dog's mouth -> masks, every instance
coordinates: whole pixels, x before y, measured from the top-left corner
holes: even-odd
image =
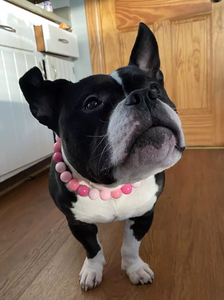
[[[150,127],[149,127],[134,139],[134,142],[132,142],[127,152],[129,156],[134,153],[135,153],[136,149],[142,149],[148,146],[151,146],[151,149],[155,148],[155,151],[163,151],[164,145],[164,144],[168,144],[170,143],[169,147],[174,148],[180,152],[181,154],[185,149],[185,147],[181,147],[180,144],[178,133],[173,130],[173,129],[163,126],[152,126]]]
[[[122,179],[122,183],[125,182],[125,183],[139,181],[151,175],[157,174],[170,167],[174,165],[181,157],[184,149],[182,144],[181,135],[179,140],[178,131],[177,133],[173,130],[164,126],[157,126],[159,125],[149,127],[140,134],[133,136],[132,142],[129,147],[126,147],[125,154],[117,165],[117,168],[115,172],[115,178]]]
[[[183,151],[184,153],[185,147],[181,147],[178,145],[175,146],[175,147],[178,151],[182,153]]]

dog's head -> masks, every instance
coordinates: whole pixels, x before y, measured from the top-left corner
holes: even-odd
[[[86,78],[75,84],[62,79],[54,81],[44,81],[38,68],[34,68],[27,72],[20,80],[20,85],[32,113],[40,122],[51,129],[61,138],[64,155],[71,166],[83,177],[93,182],[103,184],[121,184],[132,183],[162,171],[174,165],[181,158],[185,145],[180,119],[177,114],[175,106],[168,96],[164,88],[163,74],[160,69],[160,62],[157,42],[153,34],[147,26],[140,23],[137,38],[130,57],[129,65],[116,70],[109,75],[96,75]]]

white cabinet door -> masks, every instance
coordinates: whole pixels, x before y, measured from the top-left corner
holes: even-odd
[[[0,0],[0,45],[21,49],[32,51],[35,51],[36,47],[35,41],[34,30],[32,23],[27,19],[27,12],[24,10],[14,5],[4,1]]]
[[[75,78],[74,69],[74,62],[69,59],[53,56],[47,55],[45,57],[46,68],[47,76],[48,79],[54,81],[52,80],[61,79],[65,79],[69,81],[76,82]]]
[[[63,30],[51,24],[44,23],[46,24],[42,24],[42,29],[45,48],[45,52],[52,53],[65,56],[71,57],[75,57],[77,58],[79,56],[77,40],[77,36],[73,33],[71,33],[65,30]]]
[[[10,172],[14,172],[27,165],[47,156],[52,153],[53,137],[52,131],[42,125],[32,116],[27,103],[23,96],[18,83],[19,78],[27,71],[34,66],[40,66],[43,58],[43,56],[38,54],[35,55],[27,52],[0,48],[0,53],[0,181],[2,181],[8,177],[11,177]]]

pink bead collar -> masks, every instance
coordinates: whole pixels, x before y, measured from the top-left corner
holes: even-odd
[[[132,188],[136,188],[140,186],[141,182],[137,182],[133,184],[126,184],[122,186],[122,187],[115,190],[100,190],[96,188],[92,188],[92,189],[85,185],[81,185],[77,179],[73,178],[73,177],[71,173],[72,172],[66,171],[67,168],[65,163],[64,163],[61,151],[61,142],[60,138],[56,135],[56,142],[53,147],[54,151],[53,159],[56,163],[56,164],[55,168],[57,172],[61,174],[60,178],[62,182],[67,183],[67,186],[70,191],[77,191],[78,195],[84,197],[88,196],[91,200],[95,200],[99,198],[103,200],[109,200],[111,197],[115,199],[121,198],[122,194],[128,195],[132,192]]]

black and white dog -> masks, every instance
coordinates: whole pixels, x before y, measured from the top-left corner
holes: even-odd
[[[122,267],[126,272],[133,284],[143,284],[152,283],[154,275],[148,264],[144,263],[139,256],[140,242],[151,226],[153,219],[154,206],[164,187],[164,170],[176,164],[179,160],[185,147],[184,137],[175,106],[168,97],[164,87],[163,75],[160,69],[160,62],[157,42],[153,34],[145,24],[140,23],[137,38],[130,57],[129,65],[118,69],[108,75],[96,75],[86,78],[75,84],[66,80],[44,81],[38,68],[34,68],[27,72],[20,80],[20,85],[34,117],[54,131],[61,138],[62,156],[67,168],[76,178],[90,188],[114,190],[125,184],[131,184],[141,181],[140,187],[136,188],[128,195],[123,194],[119,199],[110,198],[106,202],[100,199],[92,200],[88,196],[84,197],[70,191],[65,183],[61,181],[60,174],[55,171],[55,162],[52,160],[49,182],[50,193],[57,206],[66,216],[70,230],[74,236],[85,248],[87,255],[80,274],[80,285],[85,290],[93,288],[101,283],[105,261],[102,247],[98,239],[96,223],[103,223],[121,220],[125,220],[124,238],[121,251],[122,257]]]

